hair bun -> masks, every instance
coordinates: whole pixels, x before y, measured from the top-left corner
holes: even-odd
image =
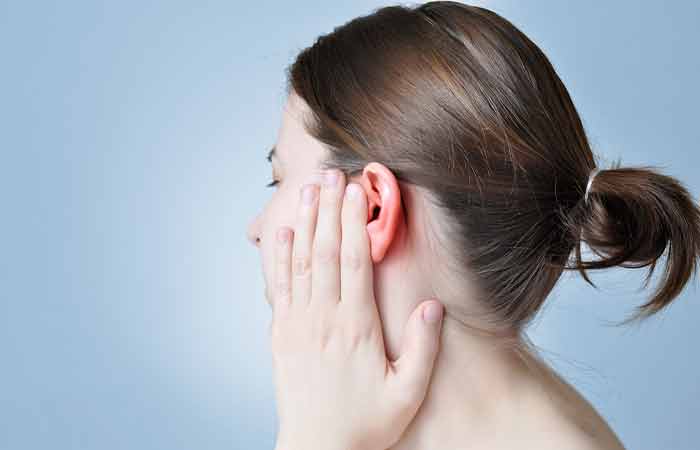
[[[637,313],[623,323],[647,317],[660,310],[678,296],[695,270],[700,252],[700,211],[685,186],[675,178],[662,174],[653,166],[624,168],[616,167],[599,171],[586,194],[587,200],[584,210],[580,212],[580,237],[576,250],[576,265],[568,268],[578,269],[586,281],[593,285],[584,270],[618,266],[630,268],[651,266],[643,284],[646,288],[658,261],[669,247],[663,276],[650,300],[637,308]],[[581,247],[583,240],[600,259],[595,261],[581,261]]]

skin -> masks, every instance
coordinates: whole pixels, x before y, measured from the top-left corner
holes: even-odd
[[[414,415],[424,397],[438,346],[442,306],[436,301],[425,302],[410,316],[402,346],[401,357],[396,361],[387,360],[372,284],[373,274],[367,227],[367,200],[363,190],[356,182],[346,186],[343,174],[335,169],[327,172],[320,190],[315,183],[303,187],[294,231],[285,226],[278,230],[274,264],[275,280],[272,303],[273,313],[271,332],[279,421],[277,449],[382,450],[396,442]]]
[[[325,399],[338,398],[340,392],[354,392],[328,410],[323,398],[313,402],[314,409],[293,407],[302,403],[290,393],[319,383],[309,383],[284,357],[278,358],[275,373],[280,416],[289,418],[285,429],[281,419],[278,450],[317,449],[309,435],[322,436],[320,430],[336,430],[322,442],[325,448],[353,448],[361,441],[363,449],[421,450],[486,448],[493,449],[624,449],[616,435],[595,410],[576,390],[537,359],[500,345],[497,338],[476,333],[450,314],[451,309],[477,315],[483,311],[476,301],[479,292],[473,283],[454,280],[443,263],[439,245],[428,237],[441,234],[439,213],[427,202],[421,190],[398,182],[390,170],[381,164],[373,162],[366,166],[362,175],[342,182],[356,183],[363,188],[367,257],[370,262],[374,299],[363,303],[374,305],[386,362],[397,361],[406,352],[407,342],[423,342],[422,359],[430,372],[423,395],[408,395],[409,400],[376,393],[394,392],[379,382],[373,383],[372,398],[381,398],[386,403],[371,403],[364,414],[377,421],[400,417],[401,421],[385,435],[373,434],[367,422],[348,419],[348,412],[358,410],[358,404],[348,403],[359,396],[351,377],[344,377],[333,371],[333,365],[318,366],[314,376],[334,377],[337,382],[323,383]],[[270,328],[274,355],[284,355],[286,346],[275,346],[275,342],[292,342],[291,349],[302,350],[301,339],[298,326],[275,327],[280,324],[315,323],[312,315],[296,315],[294,320],[277,320],[275,305],[280,284],[275,268],[279,250],[275,235],[280,228],[294,230],[292,242],[299,229],[301,186],[320,181],[314,177],[327,152],[325,148],[304,131],[301,121],[308,107],[292,92],[285,105],[276,144],[277,154],[272,159],[273,178],[280,181],[268,203],[249,225],[248,238],[260,251],[267,300],[273,310],[273,320]],[[446,308],[435,346],[431,347],[429,335],[417,333],[418,314],[427,299],[438,299]],[[370,373],[383,362],[376,352],[367,352],[365,359],[353,359],[352,367],[360,373]],[[334,314],[336,320],[326,330],[338,332],[353,323],[366,323],[369,312],[361,322],[353,321],[358,315]],[[420,394],[426,374],[415,367],[412,378],[412,394]],[[411,411],[414,416],[404,427],[404,416],[396,411]],[[335,238],[326,233],[327,240],[341,242],[339,226]],[[311,426],[320,416],[328,423]],[[434,362],[430,363],[430,347],[436,350]],[[308,350],[304,353],[310,362],[315,353]],[[368,347],[377,350],[379,340],[374,340]],[[370,213],[376,206],[379,212],[375,219]],[[395,440],[391,434],[402,428]],[[339,218],[343,209],[337,202]],[[336,362],[345,360],[336,353]],[[310,366],[301,364],[307,374]]]

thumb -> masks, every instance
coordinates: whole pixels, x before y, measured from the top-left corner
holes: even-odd
[[[410,316],[404,329],[399,358],[391,364],[399,391],[399,395],[423,399],[427,388],[439,348],[443,314],[443,306],[437,299],[431,299],[418,305]]]

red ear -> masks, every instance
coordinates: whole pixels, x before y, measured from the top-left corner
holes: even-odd
[[[377,162],[371,162],[365,166],[361,179],[357,181],[364,187],[368,201],[368,220],[367,229],[370,242],[371,255],[374,263],[381,262],[395,237],[400,222],[403,218],[401,194],[397,180],[393,173],[385,166]]]

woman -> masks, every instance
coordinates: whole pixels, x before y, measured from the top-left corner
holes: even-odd
[[[568,92],[541,50],[508,21],[487,9],[438,0],[415,7],[391,6],[352,20],[303,50],[289,68],[289,94],[275,148],[271,155],[276,192],[249,229],[249,237],[261,250],[267,297],[273,309],[272,331],[280,421],[279,450],[318,449],[621,449],[623,445],[593,407],[541,359],[523,333],[564,270],[577,269],[588,282],[585,270],[617,266],[654,268],[668,247],[663,276],[650,298],[629,320],[639,320],[659,311],[678,296],[694,272],[700,252],[700,211],[680,181],[647,167],[599,167]],[[336,182],[318,187],[311,178],[318,167],[336,169]],[[441,327],[422,323],[420,317],[435,298],[445,309],[434,317]],[[350,203],[340,195],[350,185],[361,188],[360,202]],[[329,336],[341,336],[352,345],[328,350]],[[599,256],[596,261],[584,261],[581,251],[583,241]],[[278,229],[294,230],[280,244],[274,239]],[[362,335],[371,351],[355,352]],[[322,344],[304,353],[303,344]],[[309,186],[308,197],[298,191]]]

